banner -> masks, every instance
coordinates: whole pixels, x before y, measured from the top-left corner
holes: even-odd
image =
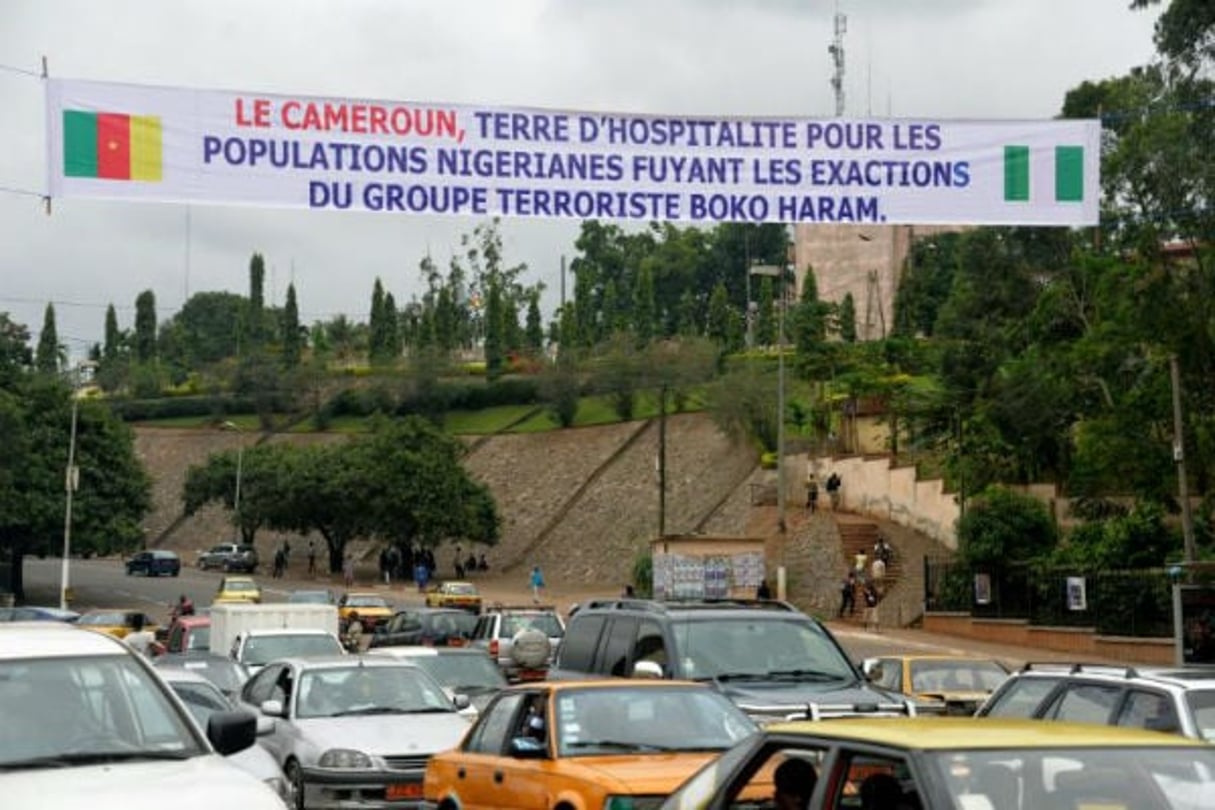
[[[644,221],[1018,225],[1088,226],[1098,223],[1100,123],[1087,120],[1022,121],[866,120],[645,115],[277,95],[51,79],[47,83],[48,185],[52,197],[268,206],[413,214],[588,218]]]

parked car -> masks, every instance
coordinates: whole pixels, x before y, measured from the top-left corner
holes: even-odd
[[[127,609],[98,609],[85,612],[73,623],[77,626],[100,632],[119,638],[123,638],[139,629],[155,633],[158,628],[156,621],[143,611]]]
[[[253,578],[246,576],[225,576],[220,580],[213,603],[260,603],[262,599],[261,589]]]
[[[254,574],[261,563],[255,547],[248,544],[222,543],[214,546],[199,555],[197,562],[198,567],[204,570],[211,569],[218,569],[226,572]]]
[[[466,648],[450,647],[396,646],[370,650],[369,655],[383,655],[410,662],[427,672],[453,696],[460,694],[466,695],[471,703],[468,713],[475,715],[482,711],[492,698],[509,684],[502,673],[484,651]]]
[[[979,709],[978,716],[1013,717],[1084,722],[1167,731],[1215,743],[1215,669],[1205,668],[1135,667],[1115,665],[1031,663],[1010,676]]]
[[[756,725],[728,700],[704,685],[669,681],[594,681],[586,680],[518,685],[499,693],[458,748],[435,755],[427,766],[424,793],[429,807],[492,808],[523,808],[553,805],[586,808],[650,808],[713,757],[756,732]],[[535,798],[553,797],[543,804]]]
[[[801,784],[782,786],[808,797],[807,810],[858,808],[945,810],[955,808],[1010,810],[1113,808],[1120,810],[1192,810],[1215,805],[1215,747],[1177,737],[1138,730],[1097,728],[1092,725],[953,717],[943,718],[842,719],[828,723],[797,722],[771,725],[704,767],[661,805],[664,810],[713,810],[754,805],[772,797],[782,764],[790,760],[800,761]]]
[[[436,646],[462,646],[466,644],[477,624],[477,618],[466,611],[456,609],[412,607],[397,611],[387,622],[377,625],[368,648],[413,645]]]
[[[158,672],[194,717],[200,728],[206,728],[212,716],[222,712],[229,712],[241,710],[236,702],[224,693],[212,682],[192,669],[176,667],[158,667]],[[256,744],[228,756],[228,760],[265,784],[289,804],[293,802],[290,786],[274,757],[264,748]],[[263,715],[257,715],[257,735],[263,736],[273,732],[274,720]]]
[[[404,662],[376,656],[343,656],[324,659],[291,659],[271,663],[245,685],[240,696],[243,704],[276,719],[274,732],[260,740],[282,766],[297,796],[297,807],[352,808],[416,807],[422,796],[422,780],[428,760],[437,752],[454,747],[468,730],[469,721],[457,711],[468,704],[467,697],[450,698],[436,681],[419,668]]]
[[[463,609],[476,614],[480,612],[482,605],[482,599],[475,585],[465,581],[446,581],[431,588],[426,592],[425,603],[428,607],[445,607]]]
[[[373,632],[378,625],[390,619],[393,614],[393,608],[382,595],[372,592],[349,592],[343,594],[338,601],[339,625],[343,634],[353,614],[356,612],[365,632]]]
[[[287,602],[291,603],[337,605],[337,597],[331,589],[301,589],[299,590],[293,590],[288,596]]]
[[[588,674],[606,677],[659,677],[710,682],[760,723],[807,717],[814,719],[861,715],[897,716],[917,714],[919,704],[911,697],[879,688],[867,681],[824,625],[785,602],[774,600],[711,600],[667,603],[642,599],[627,598],[589,602],[570,617],[551,677]]]
[[[242,687],[248,679],[248,674],[243,666],[223,655],[205,649],[181,653],[167,653],[154,659],[153,663],[158,670],[162,668],[186,670],[206,679],[231,700],[236,700]]]
[[[179,556],[174,551],[164,550],[149,550],[136,553],[126,563],[126,575],[161,576],[177,577],[180,573],[181,563]]]
[[[67,623],[75,622],[81,614],[75,611],[54,607],[25,605],[14,607],[0,607],[0,622],[53,621]]]
[[[862,668],[868,678],[879,686],[913,696],[927,703],[939,702],[945,714],[956,715],[973,715],[979,707],[1008,676],[1009,669],[998,660],[988,658],[935,655],[903,655],[868,658],[863,662]]]
[[[0,796],[4,810],[42,810],[46,808],[174,808],[178,810],[213,810],[219,806],[252,810],[284,810],[282,801],[265,785],[224,758],[254,745],[257,720],[247,712],[218,712],[210,717],[204,733],[145,658],[118,640],[57,622],[0,624]]]
[[[511,682],[544,679],[565,634],[565,624],[557,610],[551,606],[530,605],[522,606],[504,605],[499,603],[488,606],[478,620],[472,635],[472,646],[485,650],[496,662]]]

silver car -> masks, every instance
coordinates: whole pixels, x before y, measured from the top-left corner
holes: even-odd
[[[466,695],[450,697],[432,677],[408,662],[382,657],[337,656],[328,658],[288,659],[271,663],[245,684],[241,694],[242,703],[266,716],[277,718],[274,732],[260,740],[280,764],[293,788],[297,808],[417,808],[422,803],[422,780],[431,755],[458,745],[469,727],[469,720],[458,712],[469,704]]]

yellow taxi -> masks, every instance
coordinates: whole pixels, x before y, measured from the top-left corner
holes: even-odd
[[[878,686],[907,694],[926,702],[944,706],[944,713],[954,715],[973,715],[992,693],[1009,675],[1009,669],[998,660],[978,657],[937,655],[898,655],[869,658],[861,665],[868,678]]]
[[[344,631],[352,616],[356,613],[364,631],[373,632],[375,627],[389,621],[393,615],[393,608],[382,595],[372,592],[349,592],[342,595],[338,602],[339,622]]]
[[[160,627],[153,618],[139,610],[123,609],[99,609],[86,612],[75,620],[76,625],[119,638],[123,638],[139,629],[155,633]]]
[[[1215,745],[1174,735],[1098,725],[985,718],[920,717],[869,719],[852,718],[773,724],[709,763],[661,804],[661,810],[714,810],[755,805],[759,776],[766,778],[767,806],[796,806],[813,810],[837,810],[841,808],[1011,810],[1168,810],[1215,806]],[[782,784],[781,772],[789,762],[798,762],[799,781]]]
[[[498,693],[457,748],[432,756],[427,765],[423,787],[425,807],[492,808],[576,808],[588,810],[653,807],[701,766],[758,730],[753,721],[727,698],[705,684],[682,681],[617,679],[543,682],[515,686]]]
[[[475,613],[480,613],[482,606],[482,598],[474,584],[464,581],[446,581],[430,589],[426,595],[426,606],[430,607],[463,609]]]
[[[217,604],[226,603],[261,603],[262,595],[260,587],[252,577],[244,576],[225,576],[220,580],[216,595],[213,599],[213,603]]]

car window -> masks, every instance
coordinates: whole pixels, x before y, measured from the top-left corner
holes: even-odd
[[[208,650],[210,647],[210,626],[208,625],[193,627],[187,637],[187,650]]]
[[[1110,723],[1112,713],[1121,691],[1118,687],[1098,684],[1076,683],[1068,683],[1060,695],[1056,697],[1043,716],[1049,719],[1064,721],[1104,724]]]
[[[302,718],[335,717],[380,714],[404,714],[418,712],[455,712],[454,707],[449,697],[432,677],[414,666],[364,666],[360,662],[346,666],[303,669],[300,678],[296,716]]]
[[[1029,718],[1036,716],[1043,701],[1060,683],[1061,678],[1051,678],[1026,677],[1010,679],[996,694],[982,712],[984,716]]]
[[[598,659],[596,670],[604,674],[623,677],[631,674],[628,667],[629,659],[638,627],[638,621],[630,617],[616,617],[611,624],[603,650]]]
[[[947,692],[951,691],[978,692],[991,692],[1007,677],[1006,671],[994,662],[961,660],[927,659],[910,662],[912,692]]]
[[[772,672],[812,672],[816,678],[831,677],[849,681],[856,677],[855,670],[841,649],[821,626],[809,620],[744,615],[735,617],[709,619],[699,618],[676,621],[672,627],[683,676],[691,678],[713,678],[724,674],[765,676]]]
[[[1120,726],[1165,731],[1179,731],[1178,720],[1169,695],[1157,692],[1137,689],[1132,689],[1127,695],[1116,722]]]
[[[536,613],[532,614],[516,614],[503,616],[500,633],[502,637],[512,637],[521,630],[532,629],[539,630],[551,638],[561,637],[564,631],[558,619],[554,614],[546,613]]]
[[[1215,742],[1215,690],[1209,689],[1194,689],[1186,692],[1186,700],[1192,714],[1199,736],[1209,742]]]
[[[284,665],[274,665],[265,668],[246,683],[242,691],[242,701],[255,706],[259,706],[264,702],[269,699]]]
[[[577,618],[572,624],[572,631],[567,634],[560,648],[560,667],[580,672],[590,672],[593,662],[593,657],[606,621],[603,615],[590,615]]]
[[[178,695],[202,728],[206,728],[211,715],[217,712],[229,711],[231,708],[219,690],[214,686],[208,683],[179,681],[169,683],[174,691]]]
[[[903,663],[901,659],[888,658],[884,659],[880,659],[881,668],[881,676],[877,682],[879,686],[899,692],[903,692]]]
[[[523,693],[513,693],[502,696],[488,708],[468,737],[464,747],[466,751],[493,755],[502,753],[505,749],[507,733],[513,728],[513,719],[523,698]]]
[[[668,662],[666,646],[662,626],[657,622],[650,620],[642,620],[640,624],[632,654],[633,667],[641,660],[658,664],[663,668],[664,673],[668,672]]]
[[[837,759],[828,788],[834,790],[834,795],[827,796],[823,806],[845,810],[853,810],[858,807],[896,810],[903,807],[923,807],[915,780],[907,762],[900,757],[874,755],[870,753],[843,749]]]
[[[294,635],[251,636],[246,642],[242,655],[242,664],[256,666],[272,661],[292,657],[311,657],[342,654],[343,650],[339,641],[333,635],[317,633]]]

